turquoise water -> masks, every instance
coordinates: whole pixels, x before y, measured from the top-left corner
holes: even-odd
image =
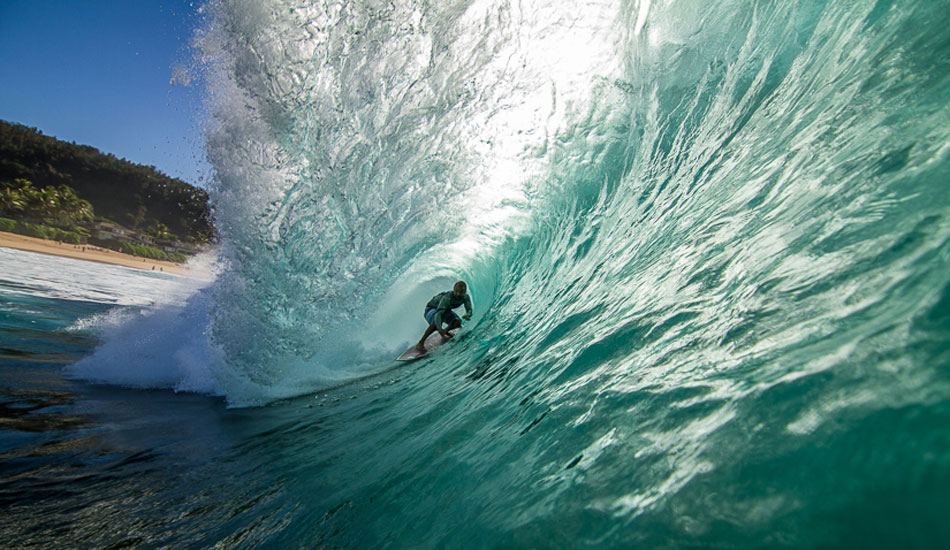
[[[12,303],[7,323],[17,328],[54,310],[57,321],[5,347],[4,370],[31,375],[5,376],[5,386],[60,392],[26,415],[66,414],[80,419],[35,433],[8,421],[2,440],[19,468],[3,475],[4,535],[41,546],[60,541],[107,546],[438,548],[943,547],[950,545],[945,494],[950,494],[950,142],[948,2],[757,3],[753,2],[595,2],[563,4],[490,2],[212,3],[195,40],[210,88],[209,157],[218,173],[213,194],[221,236],[219,273],[213,283],[169,288],[162,299],[131,302],[124,282],[100,297],[26,291],[41,306]],[[469,282],[477,313],[456,341],[428,359],[403,366],[391,360],[422,333],[424,301],[459,277]],[[34,400],[13,396],[5,414],[12,417]],[[19,285],[31,267],[1,278]],[[57,351],[36,360],[30,346]]]

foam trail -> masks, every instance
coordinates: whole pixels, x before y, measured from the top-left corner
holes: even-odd
[[[183,304],[166,304],[142,310],[128,311],[117,310],[111,315],[97,321],[93,328],[86,322],[85,329],[94,328],[102,341],[95,354],[72,365],[68,370],[73,376],[92,381],[142,388],[171,388],[176,390],[222,395],[225,389],[220,386],[213,372],[224,364],[207,339],[206,330],[208,325],[209,291],[203,290],[193,295]]]

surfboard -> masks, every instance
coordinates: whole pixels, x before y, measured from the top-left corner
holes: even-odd
[[[412,361],[424,357],[448,341],[450,340],[442,337],[438,332],[434,332],[424,341],[425,352],[421,352],[416,349],[415,345],[412,346],[402,354],[395,359],[398,361]],[[449,331],[450,334],[455,335],[459,332],[459,328]]]

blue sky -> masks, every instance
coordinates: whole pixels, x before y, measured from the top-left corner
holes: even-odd
[[[193,54],[189,48],[195,26],[199,25],[198,0],[0,0],[0,119],[35,127],[56,138],[92,146],[136,163],[152,165],[167,174],[201,186],[210,171],[203,154],[201,82],[193,82],[188,86],[171,84],[174,67],[191,67]]]

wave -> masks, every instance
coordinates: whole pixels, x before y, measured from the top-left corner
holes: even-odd
[[[739,2],[659,4],[647,0],[556,5],[528,2],[377,3],[215,2],[206,5],[207,20],[197,37],[209,86],[208,156],[217,173],[212,193],[221,239],[222,271],[208,292],[163,322],[164,313],[129,334],[165,334],[153,364],[161,371],[168,355],[181,354],[197,365],[156,384],[225,394],[234,405],[258,404],[380,371],[424,329],[421,312],[425,299],[460,278],[469,282],[477,307],[466,355],[446,354],[452,368],[511,373],[555,401],[581,385],[674,392],[690,386],[737,399],[766,386],[863,361],[884,374],[907,360],[904,350],[932,345],[934,335],[919,325],[947,302],[947,213],[947,65],[943,59],[936,4],[755,5]],[[894,401],[924,399],[937,371],[916,364],[898,390],[870,387]],[[180,331],[201,339],[200,351],[174,345]],[[184,383],[211,363],[206,385]],[[813,410],[790,424],[804,430]],[[727,403],[718,414],[726,421],[735,413]]]

